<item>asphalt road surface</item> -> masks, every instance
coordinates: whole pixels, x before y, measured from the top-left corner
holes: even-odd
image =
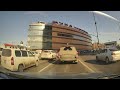
[[[53,60],[40,60],[39,62],[39,66],[37,67],[34,66],[29,68],[24,71],[26,72],[31,72],[46,73],[67,73],[71,74],[84,73],[109,73],[116,74],[120,74],[120,61],[114,63],[106,64],[103,62],[96,62],[95,57],[96,56],[87,55],[83,55],[85,56],[79,56],[79,62],[76,64],[75,64],[68,62],[63,63],[59,63],[59,61]]]

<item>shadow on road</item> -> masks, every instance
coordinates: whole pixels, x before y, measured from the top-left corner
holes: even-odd
[[[64,62],[66,61],[62,62],[58,60],[48,60],[49,63],[62,65],[67,64],[75,64],[77,63],[69,62]]]
[[[113,63],[115,62],[109,62],[111,63],[107,64],[103,61],[90,60],[86,60],[85,62],[93,64],[102,65],[108,65]]]

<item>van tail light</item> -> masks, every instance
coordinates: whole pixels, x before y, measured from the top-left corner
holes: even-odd
[[[77,55],[79,55],[79,52],[77,52]]]
[[[14,65],[14,58],[12,56],[11,61],[11,65]]]
[[[58,52],[58,56],[60,59],[61,56]]]

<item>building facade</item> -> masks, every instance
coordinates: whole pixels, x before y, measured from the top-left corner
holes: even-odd
[[[40,49],[53,49],[57,50],[62,46],[66,45],[68,43],[71,45],[75,46],[77,49],[78,50],[91,50],[92,48],[92,42],[91,37],[88,33],[88,32],[85,31],[76,27],[71,26],[73,25],[68,25],[68,24],[55,21],[51,22],[53,23],[48,23],[40,22],[29,25],[28,36],[28,45],[29,45],[31,49],[35,50]]]
[[[104,43],[105,47],[105,48],[109,48],[116,49],[117,47],[117,41],[110,41],[112,42],[108,42]]]
[[[106,46],[102,43],[97,44],[99,43],[94,43],[92,44],[93,50],[95,50],[104,49],[105,47]]]

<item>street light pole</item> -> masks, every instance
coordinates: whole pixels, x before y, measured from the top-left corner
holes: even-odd
[[[97,46],[99,44],[99,40],[97,28],[97,24],[95,18],[94,11],[93,14],[95,24],[97,36],[98,43]],[[99,50],[99,45],[98,48]]]

